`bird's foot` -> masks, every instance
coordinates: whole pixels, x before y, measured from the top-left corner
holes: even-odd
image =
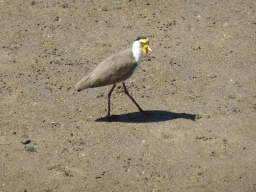
[[[142,110],[140,112],[143,114],[141,115],[149,116],[151,115],[147,112]]]
[[[107,115],[106,117],[109,122],[116,121],[118,120],[118,116],[116,115],[111,115],[113,116]]]

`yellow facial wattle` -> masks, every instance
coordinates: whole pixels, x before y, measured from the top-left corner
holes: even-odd
[[[147,52],[148,54],[148,51],[152,52],[151,48],[149,46],[149,39],[147,38],[148,39],[143,39],[139,40],[140,43],[142,47],[143,52],[144,56]]]

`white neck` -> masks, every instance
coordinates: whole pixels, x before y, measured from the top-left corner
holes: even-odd
[[[133,44],[132,49],[133,55],[138,65],[139,65],[141,61],[143,58],[143,53],[141,45],[139,41],[135,41]]]

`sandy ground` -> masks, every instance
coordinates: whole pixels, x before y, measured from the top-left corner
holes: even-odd
[[[246,1],[197,0],[175,1],[132,0],[110,1],[40,1],[21,1],[1,0],[0,5],[0,109],[0,148],[0,191],[20,192],[45,191],[180,191],[256,191],[256,63],[256,4],[254,0]],[[104,118],[107,114],[107,94],[111,86],[85,90],[78,93],[74,91],[74,85],[86,74],[93,70],[97,64],[112,54],[131,47],[134,40],[140,36],[148,36],[153,52],[145,57],[138,71],[126,83],[129,91],[142,108],[151,115],[145,116],[139,113],[136,107],[124,93],[120,83],[113,93],[111,107],[114,117],[111,122]]]

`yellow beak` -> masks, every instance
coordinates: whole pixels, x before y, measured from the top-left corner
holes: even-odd
[[[143,52],[144,55],[148,53],[148,51],[152,52],[152,50],[149,46],[149,39],[148,38],[146,39],[139,40],[139,41],[141,44]]]
[[[148,53],[148,51],[152,52],[151,47],[150,49],[149,45],[144,45],[142,49],[143,51],[143,53],[144,55]]]

